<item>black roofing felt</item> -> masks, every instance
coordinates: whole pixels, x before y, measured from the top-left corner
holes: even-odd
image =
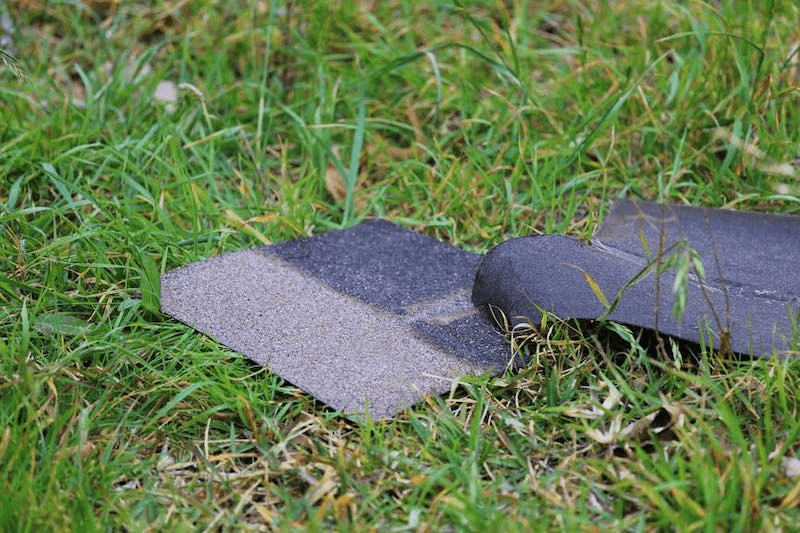
[[[648,328],[694,342],[709,338],[718,349],[729,333],[731,350],[760,356],[797,354],[797,326],[800,303],[800,217],[747,213],[619,200],[614,204],[591,244],[559,235],[516,238],[501,244],[482,257],[381,220],[368,221],[354,227],[304,239],[226,254],[167,272],[162,278],[161,302],[163,311],[261,364],[338,411],[386,418],[427,395],[448,392],[459,375],[503,371],[514,357],[510,347],[488,318],[487,303],[501,309],[514,323],[540,321],[539,308],[561,317],[592,320],[605,315],[611,321]],[[680,319],[673,316],[676,269],[668,263],[692,251],[701,259],[704,275],[690,268],[685,283],[687,300]],[[616,301],[613,312],[602,301]]]
[[[368,406],[370,417],[385,418],[429,395],[447,392],[455,379],[467,373],[501,372],[513,357],[510,347],[488,318],[487,312],[471,304],[471,287],[481,257],[385,221],[375,219],[345,230],[224,255],[171,271],[162,277],[162,310],[258,362],[335,409],[358,415]]]
[[[608,309],[601,301],[602,295],[610,303],[621,293],[617,307],[606,318],[622,323],[648,328],[694,342],[700,342],[711,334],[716,347],[721,348],[725,333],[730,334],[730,347],[733,351],[763,357],[773,355],[786,356],[797,351],[797,308],[800,304],[800,217],[647,203],[620,200],[615,202],[602,227],[590,244],[559,235],[516,238],[501,244],[484,256],[473,290],[473,302],[477,305],[492,304],[504,311],[516,324],[527,319],[536,324],[540,318],[539,307],[562,318],[597,319]],[[666,268],[670,257],[675,259],[690,249],[698,253],[705,273],[703,278],[690,268],[686,305],[678,320],[674,314],[676,268]],[[628,284],[649,265],[650,272],[636,283]],[[600,288],[601,297],[591,287],[592,281]]]

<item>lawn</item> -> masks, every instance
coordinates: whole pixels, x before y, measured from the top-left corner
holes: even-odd
[[[535,334],[530,365],[516,373],[465,378],[444,396],[431,398],[391,420],[356,422],[339,415],[247,359],[160,313],[157,296],[160,273],[220,253],[331,231],[378,216],[477,253],[514,236],[546,232],[589,239],[615,197],[744,210],[800,214],[800,6],[795,2],[592,0],[519,2],[303,1],[5,1],[15,26],[0,68],[0,531],[340,530],[345,531],[788,531],[800,524],[800,360],[736,360],[708,351],[660,356],[641,347],[623,327],[621,342],[562,323]]]

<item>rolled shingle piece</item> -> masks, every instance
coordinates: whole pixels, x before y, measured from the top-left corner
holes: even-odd
[[[479,306],[492,305],[500,309],[516,324],[525,321],[539,323],[541,309],[564,319],[594,320],[601,318],[649,329],[697,343],[713,340],[714,347],[760,357],[797,355],[798,309],[800,305],[800,217],[618,200],[614,203],[603,225],[590,244],[558,234],[518,238],[500,244],[484,256],[473,289],[473,303]],[[684,287],[686,300],[676,317],[675,298]],[[681,265],[689,267],[680,275]]]

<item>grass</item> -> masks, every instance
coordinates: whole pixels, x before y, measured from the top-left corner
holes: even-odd
[[[323,232],[378,216],[480,253],[512,236],[551,231],[589,238],[614,197],[800,214],[800,189],[794,169],[800,143],[798,8],[793,2],[509,2],[215,2],[11,2],[18,32],[0,70],[0,358],[0,529],[7,531],[129,530],[577,530],[786,531],[800,523],[800,480],[795,469],[800,446],[800,363],[796,361],[732,361],[711,353],[664,361],[631,342],[612,344],[557,324],[532,345],[533,363],[516,374],[466,379],[447,396],[430,399],[391,421],[354,424],[258,366],[159,313],[158,274],[211,255]],[[177,84],[174,104],[153,97],[163,81]]]

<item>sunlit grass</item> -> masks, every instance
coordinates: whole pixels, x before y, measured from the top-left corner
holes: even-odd
[[[611,342],[602,334],[554,322],[527,345],[532,364],[496,378],[473,378],[390,421],[354,424],[258,366],[159,313],[156,298],[159,273],[215,254],[327,231],[379,216],[479,253],[510,237],[550,231],[589,238],[614,197],[787,213],[800,213],[797,176],[780,172],[796,164],[799,141],[797,6],[786,3],[619,2],[414,3],[386,2],[157,2],[13,3],[16,27],[12,53],[19,71],[0,65],[0,489],[0,529],[10,531],[260,529],[381,530],[791,530],[800,521],[797,471],[799,370],[797,361],[731,361],[714,354],[662,360],[631,342]],[[157,100],[154,90],[164,81],[176,84],[175,103]],[[663,409],[672,415],[649,425]]]

